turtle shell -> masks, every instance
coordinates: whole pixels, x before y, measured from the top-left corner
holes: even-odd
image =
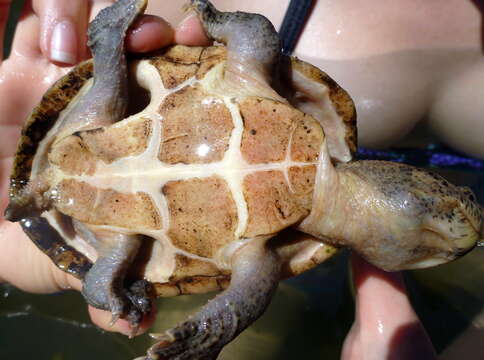
[[[335,249],[310,236],[295,232],[274,235],[306,218],[311,209],[314,180],[319,154],[327,147],[334,161],[348,162],[356,148],[355,109],[350,97],[327,75],[313,66],[294,58],[286,59],[278,91],[286,98],[259,96],[253,93],[234,96],[233,91],[223,92],[218,84],[223,75],[226,52],[224,46],[196,47],[174,46],[155,56],[130,61],[132,84],[130,96],[133,103],[128,117],[111,126],[79,132],[60,138],[55,138],[55,123],[91,84],[92,62],[82,63],[55,84],[46,94],[25,125],[19,145],[12,178],[11,196],[16,196],[35,173],[35,154],[45,150],[48,141],[48,163],[52,172],[50,190],[56,194],[54,208],[40,216],[50,231],[57,233],[47,243],[24,228],[33,240],[62,268],[81,278],[97,256],[96,251],[73,231],[72,219],[100,228],[145,235],[146,245],[136,261],[136,274],[154,283],[157,295],[168,296],[211,291],[224,288],[230,279],[229,257],[243,242],[262,237],[270,238],[283,260],[283,276],[292,276],[315,266],[334,253]]]

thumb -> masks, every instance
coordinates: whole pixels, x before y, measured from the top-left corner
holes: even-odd
[[[38,16],[40,20],[40,47],[45,57],[54,62],[69,65],[73,65],[80,61],[85,56],[86,42],[86,32],[88,21],[88,11],[89,1],[83,0],[33,0],[32,5],[35,12]]]

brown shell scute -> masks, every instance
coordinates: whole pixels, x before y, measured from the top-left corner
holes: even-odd
[[[299,162],[316,162],[318,159],[322,144],[325,138],[324,134],[321,127],[315,119],[309,115],[305,115],[295,123],[295,127],[292,134],[291,149],[291,160]]]
[[[226,48],[221,46],[203,47],[188,47],[179,45],[168,48],[161,56],[154,57],[150,59],[150,63],[156,67],[159,71],[165,88],[172,89],[194,76],[198,79],[202,79],[212,67],[226,58]]]
[[[291,135],[291,129],[295,118],[305,116],[302,113],[284,104],[269,99],[255,98],[251,97],[244,100],[239,104],[240,113],[244,122],[244,129],[241,146],[241,151],[245,160],[250,164],[265,163],[284,160],[286,156]]]
[[[170,216],[170,227],[168,234],[174,245],[183,250],[199,256],[212,258],[220,248],[234,240],[234,235],[237,224],[237,209],[230,190],[224,179],[216,176],[205,178],[196,178],[185,180],[168,182],[163,188],[163,193],[167,198]]]
[[[203,78],[207,72],[211,70],[215,65],[225,60],[227,53],[226,48],[221,46],[211,46],[213,47],[208,47],[203,50],[201,54],[200,61],[200,67],[197,73],[197,79]]]
[[[203,48],[194,48],[189,51],[184,47],[175,47],[170,48],[162,55],[150,59],[150,63],[158,69],[165,88],[170,89],[174,88],[195,75],[198,69],[198,65],[200,54]]]
[[[249,217],[246,231],[244,237],[251,237],[276,233],[300,220],[309,213],[292,193],[285,179],[284,173],[280,171],[259,171],[246,176],[243,184],[245,197],[249,213]]]
[[[139,155],[146,150],[151,134],[152,125],[150,120],[141,117],[135,120],[118,124],[110,127],[80,132],[79,135],[83,140],[86,147],[100,159],[106,163],[110,163],[123,157]]]
[[[324,135],[318,122],[310,116],[283,103],[267,99],[249,97],[239,104],[240,111],[244,124],[244,129],[241,146],[241,151],[246,161],[251,164],[277,162],[284,161],[290,149],[290,160],[304,162],[312,162],[317,161]]]
[[[224,154],[228,147],[231,133],[234,127],[230,112],[219,98],[205,94],[199,87],[188,86],[166,97],[159,111],[163,118],[162,142],[159,157],[161,161],[171,164],[182,163],[188,164],[197,163],[208,163],[222,160]]]
[[[107,225],[130,229],[153,230],[161,228],[161,218],[155,205],[149,195],[141,192],[133,194],[126,194],[109,189],[99,189],[86,183],[71,179],[69,180],[64,180],[57,186],[57,190],[59,197],[56,201],[56,207],[63,213],[85,223],[93,225]]]
[[[310,211],[312,204],[314,185],[316,173],[317,170],[315,165],[311,165],[307,166],[294,166],[289,169],[289,179],[292,186],[293,194],[298,200],[302,207]]]
[[[146,150],[152,129],[151,120],[145,119],[141,117],[133,121],[119,123],[109,127],[78,132],[61,140],[53,145],[52,149],[49,154],[49,159],[50,163],[55,165],[66,174],[79,175],[85,174],[92,175],[99,160],[105,163],[110,163],[123,157],[139,155]]]

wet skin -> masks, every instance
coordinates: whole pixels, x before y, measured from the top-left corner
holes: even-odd
[[[254,248],[247,246],[234,255],[234,260],[233,275],[234,285],[240,285],[244,291],[241,299],[240,293],[235,294],[230,288],[216,299],[211,305],[203,309],[196,321],[201,322],[206,322],[208,318],[212,321],[220,320],[227,316],[234,316],[227,313],[226,309],[221,310],[217,303],[226,301],[233,302],[236,309],[236,313],[242,311],[249,306],[252,298],[251,294],[265,294],[265,301],[269,300],[274,288],[276,282],[277,283],[278,265],[271,255],[263,252],[264,247],[254,245]],[[267,302],[259,301],[257,307],[252,311],[247,311],[248,317],[242,319],[240,327],[236,327],[232,335],[228,337],[223,333],[218,334],[202,340],[203,335],[195,331],[192,337],[181,337],[175,336],[171,339],[170,335],[168,343],[164,339],[160,345],[154,347],[152,352],[149,356],[155,358],[158,356],[172,356],[172,358],[184,358],[188,356],[196,356],[200,358],[211,358],[215,356],[223,345],[260,315],[267,305]],[[251,255],[260,255],[258,256],[250,256],[254,263],[249,264],[249,269],[260,266],[265,269],[262,273],[265,274],[264,281],[260,282],[256,288],[251,288],[245,284],[244,277],[245,270],[239,269],[238,262],[246,256],[248,251]],[[134,246],[132,250],[124,249],[127,252],[120,257],[114,258],[110,265],[116,267],[121,265],[125,266],[125,262],[131,258],[136,250]],[[97,295],[86,291],[88,300],[100,307],[111,309],[114,315],[118,314],[119,310],[113,308],[112,304],[99,304],[99,302],[91,299]],[[85,111],[90,114],[93,112],[88,106],[98,106],[96,101],[91,101],[88,94],[83,102],[79,103],[85,108],[81,107],[80,112]],[[340,233],[334,233],[330,235],[335,238],[344,238],[340,245],[351,244],[351,235],[341,236],[345,229],[339,229]],[[96,271],[93,280],[86,279],[85,287],[89,288],[92,281],[106,274],[106,266],[101,265],[102,259],[98,267],[102,273],[98,276]],[[372,168],[367,169],[374,174],[376,171],[387,172],[389,167],[396,166],[389,164],[382,164]],[[377,188],[386,187],[382,192],[386,193],[395,186],[395,181],[388,183],[378,184]],[[451,197],[451,203],[469,201],[469,199],[453,194]],[[198,11],[204,13],[205,2],[200,2],[194,1],[194,6],[196,6]],[[118,282],[120,278],[115,278],[112,271],[111,275],[107,275],[107,283],[113,283]],[[249,52],[249,58],[253,58],[255,63],[260,62],[263,69],[263,61],[258,58],[257,54],[251,56]],[[203,341],[215,341],[217,345],[208,349],[204,346],[208,345]],[[114,88],[113,92],[117,94],[120,88],[108,84],[101,88]],[[99,124],[104,124],[106,117],[103,112],[95,110],[94,113],[100,113],[104,115],[100,119]],[[193,341],[198,345],[187,350],[187,342]],[[191,330],[194,327],[188,323],[181,325],[180,331],[185,334],[183,327],[188,326]],[[106,77],[102,74],[96,79],[116,79],[118,76],[110,77]],[[217,35],[213,35],[209,31],[209,35],[217,40],[225,40]],[[327,168],[328,174],[332,174],[336,169]],[[338,173],[341,178],[345,177],[344,170]],[[177,329],[167,333],[170,334],[177,334]],[[94,234],[94,237],[101,238],[102,234]],[[464,248],[472,247],[472,244],[465,244]],[[120,294],[115,294],[114,297],[119,300]],[[128,316],[127,314],[122,312],[120,316]],[[93,50],[96,62],[96,49]],[[374,184],[370,183],[368,187],[373,188]],[[212,17],[208,17],[207,21],[212,21]],[[479,225],[474,231],[480,231]],[[458,251],[462,252],[462,247],[458,247]],[[215,27],[214,33],[217,34],[217,28]],[[399,180],[405,182],[404,177]],[[392,265],[386,268],[392,269]],[[90,119],[88,126],[92,123]],[[439,185],[441,180],[437,179]],[[343,209],[332,209],[337,211]],[[241,277],[239,284],[239,273]],[[244,264],[244,269],[248,264]],[[225,17],[230,18],[229,14]],[[400,241],[398,238],[394,241]],[[199,325],[195,325],[195,329]],[[231,50],[236,52],[236,49]],[[119,62],[119,59],[114,60]],[[271,251],[266,249],[264,251]],[[390,197],[394,195],[390,194]],[[357,246],[352,247],[357,248]]]

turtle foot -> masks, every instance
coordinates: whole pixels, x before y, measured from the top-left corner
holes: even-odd
[[[135,336],[138,330],[143,317],[147,315],[151,312],[152,308],[152,289],[151,285],[148,281],[144,280],[138,280],[131,285],[129,290],[126,291],[126,298],[129,299],[128,310],[126,314],[126,318],[130,324],[132,330],[130,337]]]
[[[258,239],[252,241],[236,252],[232,259],[232,274],[230,286],[207,304],[196,314],[191,317],[186,321],[162,334],[152,335],[158,342],[149,349],[145,360],[214,360],[226,344],[233,340],[237,335],[261,316],[270,302],[278,283],[280,274],[280,264],[279,259],[273,250],[266,246],[264,240]]]
[[[112,315],[110,326],[112,326],[120,319],[126,319],[129,323],[132,330],[129,337],[134,337],[137,333],[140,325],[144,317],[150,313],[152,309],[152,297],[151,284],[145,280],[138,280],[128,288],[113,288],[108,292],[101,294],[94,294],[90,290],[89,286],[84,285],[83,294],[91,305],[98,308],[110,311]]]
[[[152,334],[151,336],[159,341],[148,350],[148,355],[143,359],[150,360],[182,360],[186,359],[215,360],[223,347],[220,343],[221,336],[220,332],[226,330],[223,323],[213,322],[208,321],[204,323],[196,321],[189,320],[184,323],[162,334]]]
[[[112,315],[111,325],[121,318],[126,319],[130,324],[133,330],[131,336],[135,335],[144,316],[151,312],[152,302],[151,284],[145,280],[139,280],[127,285],[126,274],[136,255],[142,240],[138,235],[125,235],[92,228],[79,223],[75,225],[77,233],[85,239],[101,254],[84,278],[82,293],[89,304],[97,308],[110,311]]]

